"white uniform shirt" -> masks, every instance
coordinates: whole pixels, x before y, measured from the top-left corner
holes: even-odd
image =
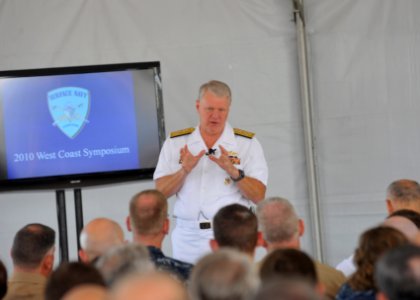
[[[202,221],[203,220],[211,220],[221,207],[234,203],[238,203],[250,207],[252,202],[243,197],[235,183],[231,179],[228,173],[204,155],[193,170],[188,174],[183,185],[176,195],[176,201],[174,205],[174,216],[181,219]],[[219,146],[220,144],[229,152],[229,156],[237,157],[239,159],[235,165],[239,169],[243,169],[246,176],[257,179],[266,185],[268,177],[268,169],[262,148],[260,144],[255,137],[251,138],[235,135],[232,127],[228,124],[226,124],[224,131],[219,139],[212,148],[216,150],[215,156],[219,157],[221,153]],[[180,159],[180,149],[187,144],[189,150],[193,155],[197,155],[201,150],[208,150],[202,138],[198,126],[194,131],[190,134],[167,139],[164,143],[154,175],[155,180],[161,177],[175,173],[181,168]]]

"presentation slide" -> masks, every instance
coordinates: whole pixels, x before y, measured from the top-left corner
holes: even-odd
[[[72,174],[78,174],[135,169],[140,167],[139,143],[137,139],[135,92],[133,74],[128,71],[116,71],[114,72],[94,73],[0,79],[0,98],[2,110],[4,147],[2,151],[7,165],[7,179],[15,179]]]

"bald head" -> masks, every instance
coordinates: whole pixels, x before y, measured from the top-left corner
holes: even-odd
[[[140,275],[133,275],[121,280],[111,291],[111,300],[187,300],[188,298],[186,288],[177,280],[169,274],[163,272],[157,273],[157,272]]]
[[[408,209],[416,211],[420,213],[420,185],[416,181],[408,179],[402,179],[393,182],[388,186],[387,193],[387,201],[388,209],[389,213],[402,209]]]
[[[110,219],[104,218],[98,218],[89,222],[83,229],[80,236],[80,242],[82,250],[79,253],[82,260],[86,262],[89,262],[100,256],[106,252],[106,251],[114,246],[124,244],[124,234],[122,229],[120,225],[114,221]]]
[[[391,216],[393,217],[388,217],[382,224],[382,226],[391,227],[398,230],[399,231],[404,234],[407,239],[411,242],[415,243],[417,238],[418,238],[419,232],[418,228],[417,227],[412,221],[405,217],[401,216]]]

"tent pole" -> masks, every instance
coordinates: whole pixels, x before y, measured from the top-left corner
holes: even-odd
[[[307,175],[310,213],[312,225],[312,229],[315,239],[315,257],[321,261],[325,261],[323,249],[323,236],[321,226],[319,191],[316,160],[315,149],[315,142],[312,106],[310,84],[308,61],[305,22],[303,6],[303,0],[293,0],[294,10],[294,16],[296,25],[297,37],[297,45],[299,72],[300,88],[300,95],[304,127],[306,164],[307,168]]]

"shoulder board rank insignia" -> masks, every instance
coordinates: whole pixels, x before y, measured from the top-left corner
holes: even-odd
[[[191,134],[195,129],[194,127],[189,127],[191,128],[187,128],[175,131],[170,133],[170,138],[173,138],[185,135]]]
[[[254,137],[255,133],[244,130],[238,128],[234,128],[234,134],[237,135],[251,139]]]

